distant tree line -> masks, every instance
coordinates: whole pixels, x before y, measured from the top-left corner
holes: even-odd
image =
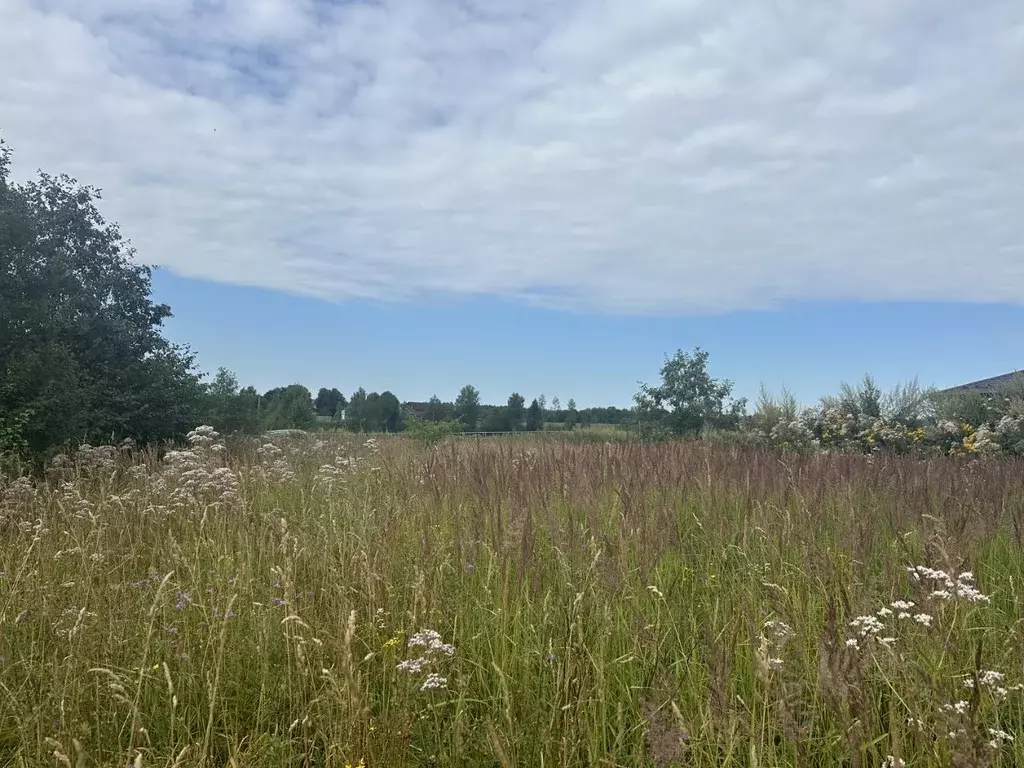
[[[458,431],[479,432],[531,432],[546,429],[570,429],[595,425],[628,425],[635,421],[635,410],[611,407],[578,409],[570,398],[567,408],[547,408],[546,396],[540,395],[527,405],[524,396],[512,392],[504,405],[481,404],[479,391],[471,385],[464,386],[454,401],[443,401],[436,395],[425,402],[402,402],[390,391],[368,392],[361,387],[347,397],[337,388],[321,388],[314,397],[309,389],[299,384],[274,388],[260,395],[252,386],[240,387],[235,374],[221,367],[210,383],[202,387],[201,420],[226,433],[253,433],[282,429],[341,428],[359,432],[403,432],[411,419],[430,423],[452,422]]]

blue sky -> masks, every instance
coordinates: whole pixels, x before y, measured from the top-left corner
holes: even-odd
[[[514,389],[531,398],[541,393],[586,405],[629,405],[638,380],[655,381],[663,355],[700,345],[710,353],[711,374],[735,381],[737,394],[754,399],[762,382],[775,391],[785,384],[806,404],[869,372],[885,387],[918,376],[923,384],[948,386],[1016,369],[1024,358],[1024,307],[935,303],[807,303],[781,310],[681,317],[612,315],[537,308],[494,299],[392,304],[324,301],[263,289],[222,285],[158,272],[154,279],[155,297],[172,305],[176,317],[168,323],[168,336],[193,348],[204,371],[224,365],[261,390],[298,381],[314,389],[334,385],[348,394],[360,385],[370,390],[392,389],[402,400],[426,400],[432,393],[451,400],[463,384],[474,384],[487,402],[502,402]]]
[[[400,397],[449,396],[468,380],[494,400],[515,389],[589,403],[627,403],[638,378],[653,378],[663,354],[700,344],[710,351],[715,374],[734,378],[743,394],[785,382],[807,401],[870,369],[884,384],[915,375],[941,386],[1020,367],[1020,309],[1024,293],[1024,4],[1002,0],[777,0],[198,0],[0,0],[0,132],[14,149],[14,177],[65,172],[104,190],[103,213],[119,223],[145,261],[166,267],[155,287],[179,314],[169,331],[194,345],[207,369],[223,363],[260,387],[287,381],[394,389]]]

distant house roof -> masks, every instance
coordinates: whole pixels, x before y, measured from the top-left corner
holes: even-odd
[[[1024,384],[1024,371],[1017,371],[1005,374],[950,388],[942,391],[942,394],[996,394],[1005,390],[1009,387],[1016,384]]]

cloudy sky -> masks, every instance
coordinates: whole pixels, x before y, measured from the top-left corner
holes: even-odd
[[[94,0],[0,0],[0,133],[15,149],[15,175],[65,171],[104,190],[103,211],[121,224],[144,260],[167,268],[156,285],[179,315],[172,332],[195,344],[207,368],[226,362],[262,385],[275,375],[354,381],[357,356],[366,381],[383,374],[373,348],[418,339],[409,353],[442,362],[447,372],[404,376],[410,399],[486,368],[495,388],[579,389],[583,399],[629,400],[618,384],[625,366],[595,369],[594,356],[649,361],[628,371],[629,384],[653,371],[663,353],[701,343],[748,387],[789,376],[798,390],[869,368],[900,378],[920,374],[946,383],[1024,366],[1024,344],[999,333],[1024,315],[1024,5],[1008,0],[733,0]],[[274,335],[268,301],[306,332],[297,350],[334,348],[347,359],[336,367],[237,352],[246,337]],[[820,350],[762,360],[765,326],[783,338],[779,350],[809,344],[807,324],[847,332],[835,342],[859,350],[822,371]],[[513,382],[522,365],[482,354],[492,333],[512,335],[547,362]],[[984,338],[952,367],[930,354],[964,318]],[[467,326],[480,336],[469,346],[443,336]],[[251,312],[257,327],[230,322]]]

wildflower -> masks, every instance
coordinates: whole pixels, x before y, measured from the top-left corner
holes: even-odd
[[[395,666],[397,670],[411,674],[420,674],[426,672],[431,666],[454,656],[455,650],[454,646],[443,642],[440,634],[433,630],[422,629],[410,638],[407,644],[409,648],[419,648],[423,649],[418,657],[404,660]],[[447,687],[447,679],[442,677],[435,672],[429,672],[421,685],[421,690],[425,691]]]
[[[657,586],[653,585],[649,585],[646,589],[654,595],[659,598],[664,598],[663,593],[659,590]]]
[[[435,673],[428,674],[421,687],[422,691],[447,689],[447,679]]]
[[[439,633],[433,630],[422,630],[411,637],[408,642],[409,647],[421,647],[426,648],[429,652],[442,654],[450,657],[454,655],[455,650],[453,645],[444,643]]]
[[[882,768],[905,768],[906,764],[903,759],[888,755],[882,764]]]
[[[847,648],[851,648],[855,649],[859,648],[859,644],[857,640],[852,638],[846,640],[845,644]]]
[[[970,705],[968,701],[964,700],[960,700],[952,704],[947,704],[942,707],[943,711],[962,715],[968,712]]]
[[[876,615],[880,617],[887,617],[893,615],[893,611],[889,608],[884,606],[878,610]]]
[[[994,670],[985,670],[978,674],[978,681],[982,687],[998,689],[1005,678],[1005,674]],[[973,690],[975,686],[974,675],[968,675],[963,682],[965,687]]]
[[[973,574],[966,572],[958,576],[954,587],[955,595],[970,602],[981,603],[989,603],[991,599],[987,596],[982,594],[973,584]]]
[[[396,668],[400,671],[407,672],[411,674],[420,674],[429,662],[426,658],[420,657],[415,659],[405,660],[399,663]]]
[[[890,648],[896,643],[896,637],[884,637],[878,639],[878,642],[885,647]]]
[[[765,625],[766,629],[770,630],[778,640],[785,641],[791,638],[794,634],[792,628],[784,622],[776,620],[769,620]]]
[[[850,626],[857,630],[862,638],[879,633],[885,627],[875,616],[865,615],[857,617],[850,622]]]
[[[941,587],[932,591],[930,596],[935,599],[948,600],[955,597],[963,599],[969,602],[982,603],[990,603],[990,598],[979,591],[974,585],[974,574],[969,571],[953,576],[944,571],[918,565],[907,567],[908,572],[914,580],[919,582],[926,581],[941,584]]]
[[[95,618],[96,614],[83,607],[82,609],[69,608],[64,610],[53,626],[56,633],[61,636],[70,639],[77,635],[82,631],[86,624],[88,619]]]
[[[933,623],[933,618],[930,614],[922,613],[917,613],[913,618],[916,622],[926,627],[931,627]]]
[[[993,749],[999,749],[1003,743],[1009,743],[1014,741],[1014,737],[1010,734],[1000,729],[989,728],[988,733],[993,738],[986,744]]]
[[[945,581],[949,578],[945,571],[932,569],[926,566],[908,566],[906,569],[916,581],[920,581],[924,579],[939,581]]]

